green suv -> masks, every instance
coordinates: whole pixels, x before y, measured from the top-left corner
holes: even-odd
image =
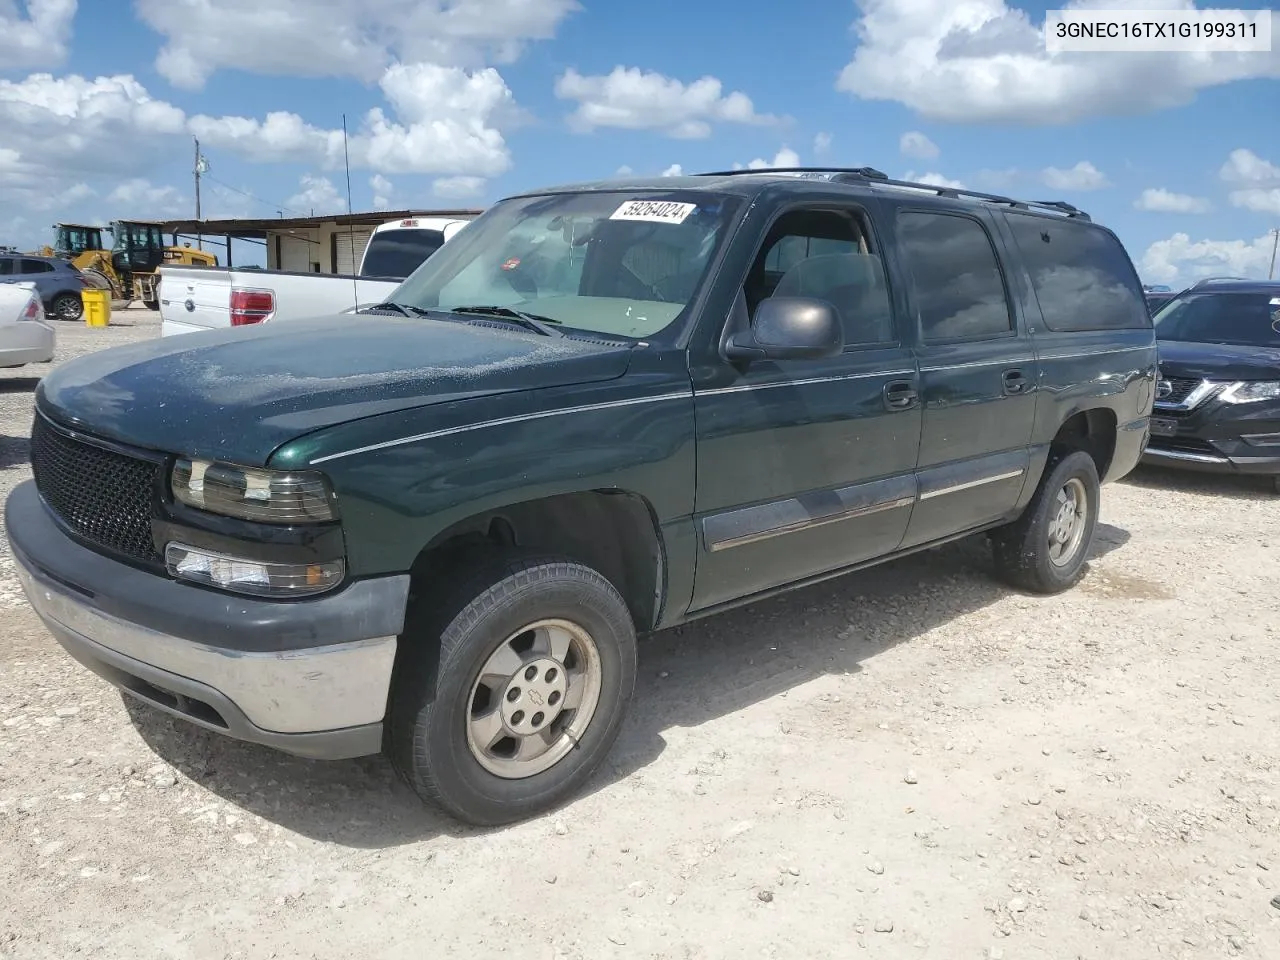
[[[417,794],[472,824],[498,824],[537,814],[574,795],[611,750],[633,695],[637,636],[982,531],[991,539],[995,570],[1013,586],[1050,594],[1081,577],[1099,513],[1099,484],[1130,472],[1144,449],[1155,384],[1156,347],[1138,276],[1117,237],[1066,203],[1038,203],[902,182],[865,169],[737,172],[584,184],[534,191],[497,202],[368,313],[224,330],[113,348],[63,364],[39,384],[31,446],[33,477],[7,499],[7,531],[30,603],[69,653],[131,695],[207,729],[308,757],[337,759],[385,751]]]

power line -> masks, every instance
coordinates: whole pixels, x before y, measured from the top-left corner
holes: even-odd
[[[266,201],[238,188],[232,186],[213,177],[208,172],[202,173],[202,179],[209,181],[235,193],[239,194],[255,202],[280,211],[281,210],[301,216],[303,214],[299,211],[288,207],[282,204]]]

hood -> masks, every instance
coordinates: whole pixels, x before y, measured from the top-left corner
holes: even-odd
[[[388,412],[492,394],[613,379],[624,374],[629,364],[630,346],[542,336],[518,330],[456,322],[363,315],[339,316],[179,335],[108,349],[66,362],[41,380],[36,404],[54,418],[93,434],[139,447],[261,465],[279,445],[314,430]]]
[[[1164,377],[1226,381],[1245,380],[1280,380],[1280,348],[1159,340],[1158,344],[1159,366]]]

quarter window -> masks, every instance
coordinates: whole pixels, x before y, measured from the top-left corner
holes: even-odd
[[[47,262],[38,260],[25,259],[20,262],[19,273],[28,274],[48,273],[54,271],[53,265]]]
[[[1072,221],[1010,214],[1007,219],[1028,272],[1047,328],[1059,332],[1145,328],[1152,325],[1140,282],[1125,249],[1112,234],[1098,227]]]
[[[965,339],[1006,335],[1013,329],[1005,284],[990,237],[977,221],[962,216],[905,211],[898,217],[898,238],[911,279],[913,297],[925,341]]]

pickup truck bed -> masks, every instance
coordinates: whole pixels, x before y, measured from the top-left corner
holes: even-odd
[[[163,336],[262,322],[303,319],[348,311],[381,302],[400,285],[400,281],[331,274],[164,265],[159,268],[160,304]]]

